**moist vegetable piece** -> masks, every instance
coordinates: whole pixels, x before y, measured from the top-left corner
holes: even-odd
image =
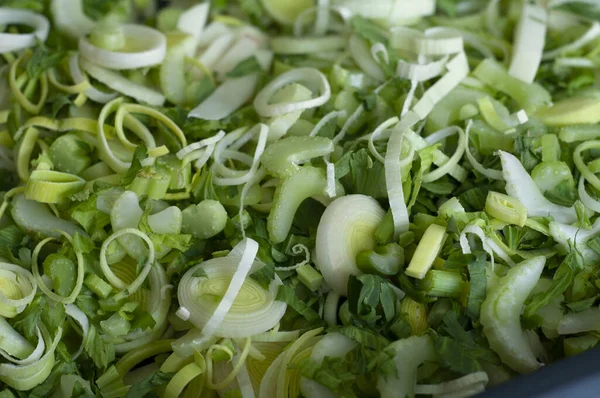
[[[307,397],[469,397],[515,376],[590,349],[598,345],[600,281],[600,151],[600,5],[587,1],[302,0],[176,1],[159,9],[151,0],[75,0],[0,1],[0,397]]]

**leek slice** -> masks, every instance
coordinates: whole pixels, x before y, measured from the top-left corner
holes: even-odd
[[[22,391],[27,391],[32,389],[38,385],[44,382],[51,372],[55,362],[55,351],[57,346],[60,341],[62,334],[62,328],[59,327],[53,340],[44,326],[42,324],[41,330],[47,349],[43,356],[37,361],[31,364],[23,365],[17,365],[4,363],[0,364],[0,380],[12,388]]]
[[[77,259],[76,279],[71,293],[66,298],[52,291],[44,282],[40,274],[38,260],[39,254],[45,244],[55,239],[53,238],[46,238],[37,244],[32,254],[31,265],[32,263],[32,272],[34,277],[38,283],[40,290],[53,300],[63,304],[69,304],[74,302],[79,294],[83,285],[85,266],[85,261],[81,252],[79,251],[74,251]],[[72,246],[73,242],[71,238],[68,234],[64,233],[63,235]]]
[[[535,115],[539,118],[546,124],[550,126],[565,126],[575,124],[595,124],[600,122],[600,98],[577,97],[573,97],[558,102],[547,108],[538,109]]]
[[[272,117],[295,111],[308,109],[323,105],[331,98],[331,89],[327,78],[318,70],[314,68],[297,68],[282,74],[267,84],[256,96],[254,100],[254,106],[258,114],[264,117]],[[319,93],[317,97],[308,100],[291,103],[281,103],[271,104],[270,99],[276,92],[286,85],[292,83],[301,83],[310,89]]]
[[[83,0],[52,0],[50,8],[55,26],[61,31],[76,39],[91,32],[95,26],[95,22],[86,15],[83,8]]]
[[[163,33],[155,29],[141,25],[130,24],[126,24],[117,28],[122,30],[126,41],[125,48],[132,49],[132,52],[111,51],[98,47],[93,44],[84,36],[79,37],[79,49],[81,56],[99,66],[104,68],[116,70],[135,69],[152,66],[159,64],[165,59],[167,46],[165,37]],[[139,41],[141,37],[144,41]]]
[[[84,58],[80,60],[83,69],[91,76],[108,87],[116,91],[133,98],[141,102],[156,106],[162,106],[165,101],[164,95],[154,89],[131,81],[118,73],[102,67],[91,62]]]
[[[31,200],[44,203],[59,203],[67,201],[71,195],[75,194],[83,188],[86,182],[83,179],[72,174],[46,170],[34,170],[31,174],[27,183],[25,191],[25,198]]]
[[[524,3],[519,21],[515,29],[515,42],[513,55],[510,66],[508,71],[510,75],[519,79],[526,83],[533,83],[542,58],[542,54],[544,46],[546,33],[546,24],[548,17],[546,10],[539,6]]]
[[[37,283],[33,275],[27,270],[17,265],[0,261],[0,276],[1,280],[0,289],[0,315],[6,318],[12,318],[25,310],[25,309],[33,299],[37,290]]]
[[[341,296],[347,296],[347,284],[350,275],[361,275],[360,271],[356,265],[356,257],[358,253],[367,250],[371,250],[376,246],[373,235],[386,213],[373,198],[363,195],[354,194],[338,198],[329,205],[322,216],[317,230],[316,243],[316,256],[315,261],[329,287]]]
[[[19,51],[34,46],[37,40],[44,42],[48,36],[50,28],[49,22],[45,16],[30,11],[11,8],[0,8],[0,26],[21,24],[29,26],[33,29],[32,33],[19,34],[13,33],[0,33],[0,54]]]
[[[179,284],[178,295],[180,307],[176,314],[184,320],[188,320],[202,331],[202,336],[205,340],[213,335],[224,337],[241,338],[267,331],[277,324],[285,312],[286,304],[275,300],[280,282],[277,278],[270,283],[268,290],[263,289],[257,282],[247,277],[251,269],[259,269],[262,265],[254,259],[259,245],[254,241],[248,238],[237,245],[228,256],[214,258],[197,265],[186,272]],[[206,276],[194,276],[199,270],[203,270]]]

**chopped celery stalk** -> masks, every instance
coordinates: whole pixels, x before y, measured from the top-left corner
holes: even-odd
[[[536,109],[551,103],[551,96],[543,87],[535,83],[525,83],[509,75],[507,71],[496,61],[490,58],[487,58],[479,64],[473,72],[473,75],[491,87],[504,93],[510,96],[514,99],[528,112],[534,111]]]
[[[577,355],[597,345],[600,338],[592,335],[584,335],[584,336],[565,338],[563,341],[563,348],[566,356],[572,356]]]
[[[490,289],[481,307],[480,321],[491,348],[499,355],[502,362],[517,372],[526,373],[537,369],[541,366],[534,353],[521,328],[520,318],[523,306],[530,293],[536,285],[544,268],[546,258],[539,256],[525,261],[510,269],[506,275],[500,279],[497,285]]]
[[[56,170],[72,174],[78,175],[91,165],[91,158],[88,151],[85,150],[86,144],[82,141],[74,134],[66,134],[59,137],[50,145],[49,152],[50,158]]]
[[[560,161],[561,151],[560,144],[558,138],[555,134],[546,134],[541,138],[542,152],[542,162]]]
[[[523,227],[527,219],[527,209],[516,199],[498,192],[493,191],[489,191],[486,199],[485,210],[489,215],[499,220],[510,224],[514,224]]]
[[[564,183],[574,187],[575,183],[570,168],[565,162],[560,161],[544,162],[539,163],[532,171],[530,175],[542,193],[554,190],[559,184]]]
[[[568,143],[583,141],[594,140],[600,138],[600,125],[586,124],[575,124],[573,125],[565,126],[560,128],[558,135],[561,141]]]
[[[600,122],[600,98],[586,97],[575,97],[562,100],[549,107],[538,109],[535,115],[545,123],[550,126],[564,126],[576,124],[595,124]]]
[[[426,275],[443,246],[447,236],[446,233],[446,228],[436,224],[431,224],[426,230],[418,245],[416,250],[406,270],[406,275],[419,279],[423,279]]]
[[[288,177],[283,179],[276,189],[273,200],[273,206],[269,214],[267,226],[271,240],[277,243],[284,241],[288,234],[296,211],[302,202],[309,197],[323,195],[327,187],[327,181],[325,173],[322,169],[309,166],[304,166]]]
[[[105,281],[96,274],[89,274],[84,281],[85,286],[100,297],[104,299],[107,298],[112,291],[112,287]]]
[[[426,126],[427,132],[432,133],[455,123],[462,119],[461,114],[463,107],[471,105],[477,113],[479,111],[475,105],[479,99],[488,95],[485,92],[460,85],[454,89],[436,105],[427,119]]]
[[[429,296],[438,297],[445,297],[456,298],[460,296],[463,290],[463,286],[465,282],[462,276],[459,272],[448,271],[432,269],[428,271],[426,277],[421,281],[421,286]]]
[[[307,287],[312,291],[317,291],[321,285],[323,280],[322,275],[318,271],[308,264],[304,264],[296,269],[298,275],[298,279]]]
[[[220,233],[226,226],[228,216],[226,210],[220,202],[214,200],[206,199],[198,204],[189,206],[182,211],[182,225],[181,229],[183,233],[190,234],[199,239],[207,239]]]
[[[420,336],[412,336],[408,338],[399,340],[389,345],[385,350],[393,355],[397,371],[395,376],[389,376],[386,378],[380,375],[377,381],[377,388],[382,396],[387,397],[414,397],[416,381],[417,369],[423,362],[434,360],[436,357],[434,346],[430,336],[426,335]]]
[[[330,139],[322,137],[287,137],[273,143],[266,148],[261,160],[263,165],[271,175],[282,177],[288,176],[301,167],[298,165],[316,157],[321,157],[333,152],[334,148],[333,142]]]
[[[159,234],[177,234],[181,233],[182,223],[183,218],[181,210],[175,206],[171,206],[157,213],[148,216],[148,224],[152,232]]]
[[[375,242],[380,245],[384,245],[391,241],[393,237],[394,229],[393,218],[392,214],[390,210],[388,210],[381,223],[378,227],[374,234]]]
[[[356,258],[356,265],[363,273],[376,274],[384,276],[389,276],[397,274],[404,262],[404,250],[397,243],[391,243],[385,246],[379,246],[371,250],[359,252]]]

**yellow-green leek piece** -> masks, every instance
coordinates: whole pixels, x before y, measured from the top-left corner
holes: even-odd
[[[31,174],[27,183],[24,196],[28,199],[44,203],[62,203],[68,200],[70,196],[83,189],[86,183],[83,179],[75,175],[56,171],[44,170],[34,170]]]
[[[527,219],[527,209],[516,199],[504,194],[493,191],[489,191],[486,199],[485,210],[489,215],[501,221],[523,227]]]
[[[16,75],[18,67],[25,58],[31,58],[31,51],[27,51],[11,65],[9,73],[9,86],[14,97],[21,106],[28,112],[34,115],[39,114],[46,102],[46,99],[48,95],[48,78],[46,72],[42,73],[39,78],[40,92],[39,97],[39,101],[36,103],[31,102],[29,98],[37,86],[38,80],[29,80],[25,92],[22,91],[18,84]]]
[[[427,229],[421,239],[405,272],[409,276],[419,279],[423,279],[441,250],[446,239],[446,228],[436,224],[431,224]]]

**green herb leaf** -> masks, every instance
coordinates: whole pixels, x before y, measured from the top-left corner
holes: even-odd
[[[318,313],[309,306],[303,301],[296,296],[296,293],[294,288],[288,285],[280,286],[276,300],[285,302],[293,309],[301,315],[311,324],[322,324],[323,322]]]
[[[262,71],[262,68],[256,57],[253,55],[239,62],[231,71],[226,74],[227,76],[232,78],[245,76],[254,73]]]
[[[130,168],[122,175],[121,180],[121,185],[127,185],[131,184],[137,175],[142,169],[142,164],[140,163],[148,157],[148,152],[146,147],[142,143],[136,147]]]
[[[167,373],[156,371],[149,375],[141,381],[131,386],[131,387],[125,396],[125,398],[139,398],[148,396],[156,387],[166,385],[171,380],[175,373]]]
[[[486,273],[486,253],[478,252],[473,260],[468,263],[469,281],[470,281],[469,288],[469,294],[467,302],[466,315],[474,321],[479,319],[481,305],[486,296],[486,288],[487,284]]]
[[[108,342],[103,339],[98,332],[95,326],[91,325],[86,338],[84,341],[84,348],[86,353],[98,368],[105,369],[115,358],[114,344]]]

